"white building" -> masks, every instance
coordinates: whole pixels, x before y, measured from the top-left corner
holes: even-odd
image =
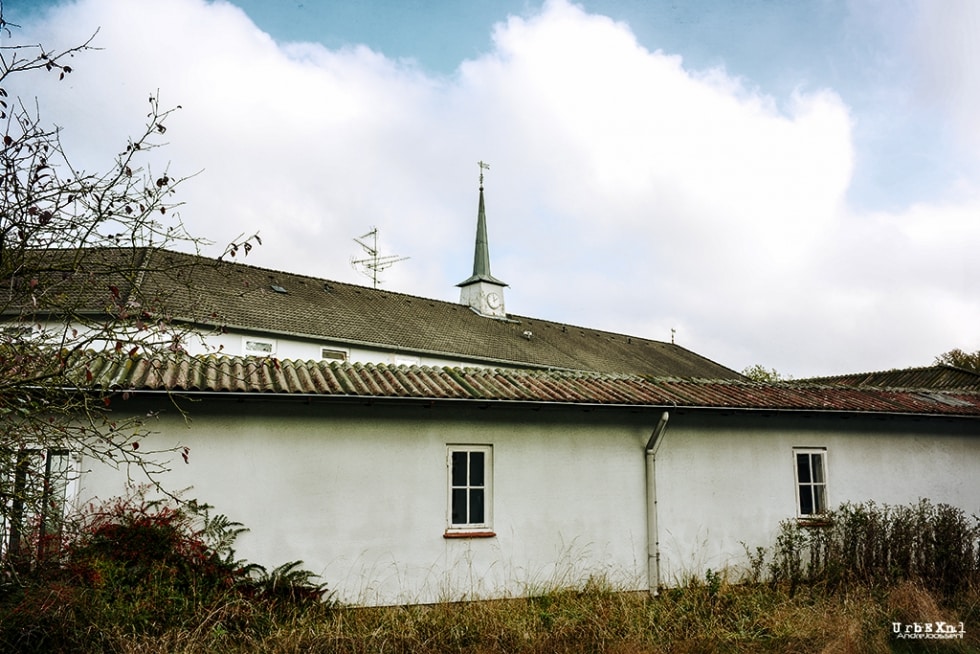
[[[980,488],[980,396],[969,393],[763,385],[738,381],[650,380],[633,375],[491,369],[429,368],[313,362],[251,362],[252,370],[228,360],[194,359],[176,377],[177,363],[155,371],[145,360],[134,366],[107,358],[95,381],[133,390],[117,411],[161,411],[155,444],[189,446],[190,464],[175,456],[168,482],[172,488],[194,487],[192,495],[251,527],[238,553],[263,564],[301,559],[346,601],[370,604],[416,602],[515,595],[601,576],[626,589],[650,589],[746,563],[746,548],[771,545],[781,520],[811,518],[844,501],[905,504],[926,498],[976,512]],[[83,477],[82,497],[121,493],[126,474],[97,469]],[[193,398],[190,423],[175,413],[163,389]]]
[[[462,283],[458,304],[152,249],[136,252],[137,274],[113,280],[110,301],[131,309],[133,324],[166,311],[179,334],[173,356],[108,352],[90,364],[88,386],[109,393],[112,410],[120,416],[158,414],[145,449],[189,447],[188,464],[176,450],[163,481],[251,528],[239,543],[238,555],[267,566],[299,559],[345,601],[374,605],[516,595],[602,576],[624,589],[652,589],[746,563],[746,548],[770,545],[781,520],[807,520],[844,501],[902,504],[926,498],[976,512],[980,488],[980,396],[970,391],[757,384],[681,346],[507,313],[502,282],[490,274],[483,192],[481,187],[473,274]],[[66,490],[77,504],[126,492],[127,472],[81,460],[79,481]],[[104,311],[106,280],[49,265],[41,284],[90,295],[92,312]],[[109,265],[134,251],[91,252],[86,271]]]

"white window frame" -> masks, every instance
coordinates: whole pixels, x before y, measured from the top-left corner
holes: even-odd
[[[6,481],[15,495],[7,500],[7,512],[11,521],[0,520],[0,554],[6,554],[15,547],[21,555],[43,557],[57,552],[60,547],[64,521],[78,491],[79,455],[65,448],[55,448],[25,447],[16,452],[15,468],[10,479]],[[40,502],[41,514],[37,515],[34,511],[37,507],[24,504],[23,499],[16,496],[26,485],[39,486],[43,494]],[[60,466],[57,470],[51,466],[55,456],[60,459]]]
[[[812,518],[824,515],[828,509],[828,468],[827,449],[823,447],[799,447],[793,449],[793,463],[797,516],[801,518]],[[807,456],[807,479],[801,479],[800,472],[800,456]],[[808,513],[804,512],[803,501],[808,493],[809,501],[813,510]],[[813,465],[815,456],[819,458],[820,464],[818,468]],[[816,479],[815,476],[822,476],[822,479]]]
[[[346,362],[349,358],[349,352],[343,349],[325,346],[321,346],[321,360],[327,361]]]
[[[272,339],[261,337],[242,336],[242,352],[244,356],[264,356],[266,357],[275,356],[277,352],[277,343],[276,339]],[[268,346],[268,350],[263,349],[259,350],[249,348],[250,344],[255,344]]]
[[[493,450],[492,445],[449,444],[447,448],[447,456],[446,461],[447,473],[446,537],[469,537],[493,536]],[[474,493],[482,493],[483,501],[483,520],[471,520],[469,514],[470,503]],[[470,479],[470,463],[472,454],[483,455],[483,481]],[[454,455],[466,455],[466,464],[465,479],[454,478]],[[467,515],[464,521],[454,518],[454,499],[458,502],[461,495],[465,497]]]

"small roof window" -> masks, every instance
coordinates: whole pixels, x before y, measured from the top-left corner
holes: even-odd
[[[288,292],[285,288],[279,285],[275,284],[271,284],[270,288],[275,292],[283,294],[287,294]]]

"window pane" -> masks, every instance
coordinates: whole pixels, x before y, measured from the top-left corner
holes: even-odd
[[[824,483],[823,462],[823,454],[816,453],[811,455],[813,475],[813,481],[815,482]]]
[[[825,493],[826,487],[823,485],[814,487],[815,513],[821,514],[826,512],[826,502]]]
[[[800,515],[810,515],[814,513],[813,506],[813,490],[811,486],[807,485],[801,485],[799,490],[800,496]]]
[[[40,528],[42,537],[60,534],[64,513],[64,505],[66,497],[69,457],[66,451],[51,451],[48,456],[42,511]]]
[[[806,453],[799,453],[796,455],[797,459],[797,463],[798,483],[807,483],[812,482],[810,470],[810,455]]]
[[[13,496],[11,500],[8,546],[8,553],[15,555],[22,555],[22,541],[25,518],[25,513],[29,505],[27,498],[29,491],[29,481],[31,458],[36,452],[29,450],[21,450],[17,455],[16,465],[14,475],[14,481]]]
[[[470,514],[469,519],[470,523],[477,524],[484,523],[484,493],[483,489],[472,489],[470,492]]]
[[[484,486],[484,452],[470,452],[470,471],[469,486]]]
[[[466,513],[467,509],[467,493],[466,489],[452,489],[451,524],[465,524],[468,522]]]
[[[456,451],[452,453],[452,470],[451,479],[452,486],[465,486],[467,482],[467,452]]]

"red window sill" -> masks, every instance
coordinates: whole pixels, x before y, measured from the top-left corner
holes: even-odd
[[[461,539],[484,538],[491,538],[496,537],[495,532],[487,530],[465,530],[455,531],[446,531],[443,536],[445,539]]]

